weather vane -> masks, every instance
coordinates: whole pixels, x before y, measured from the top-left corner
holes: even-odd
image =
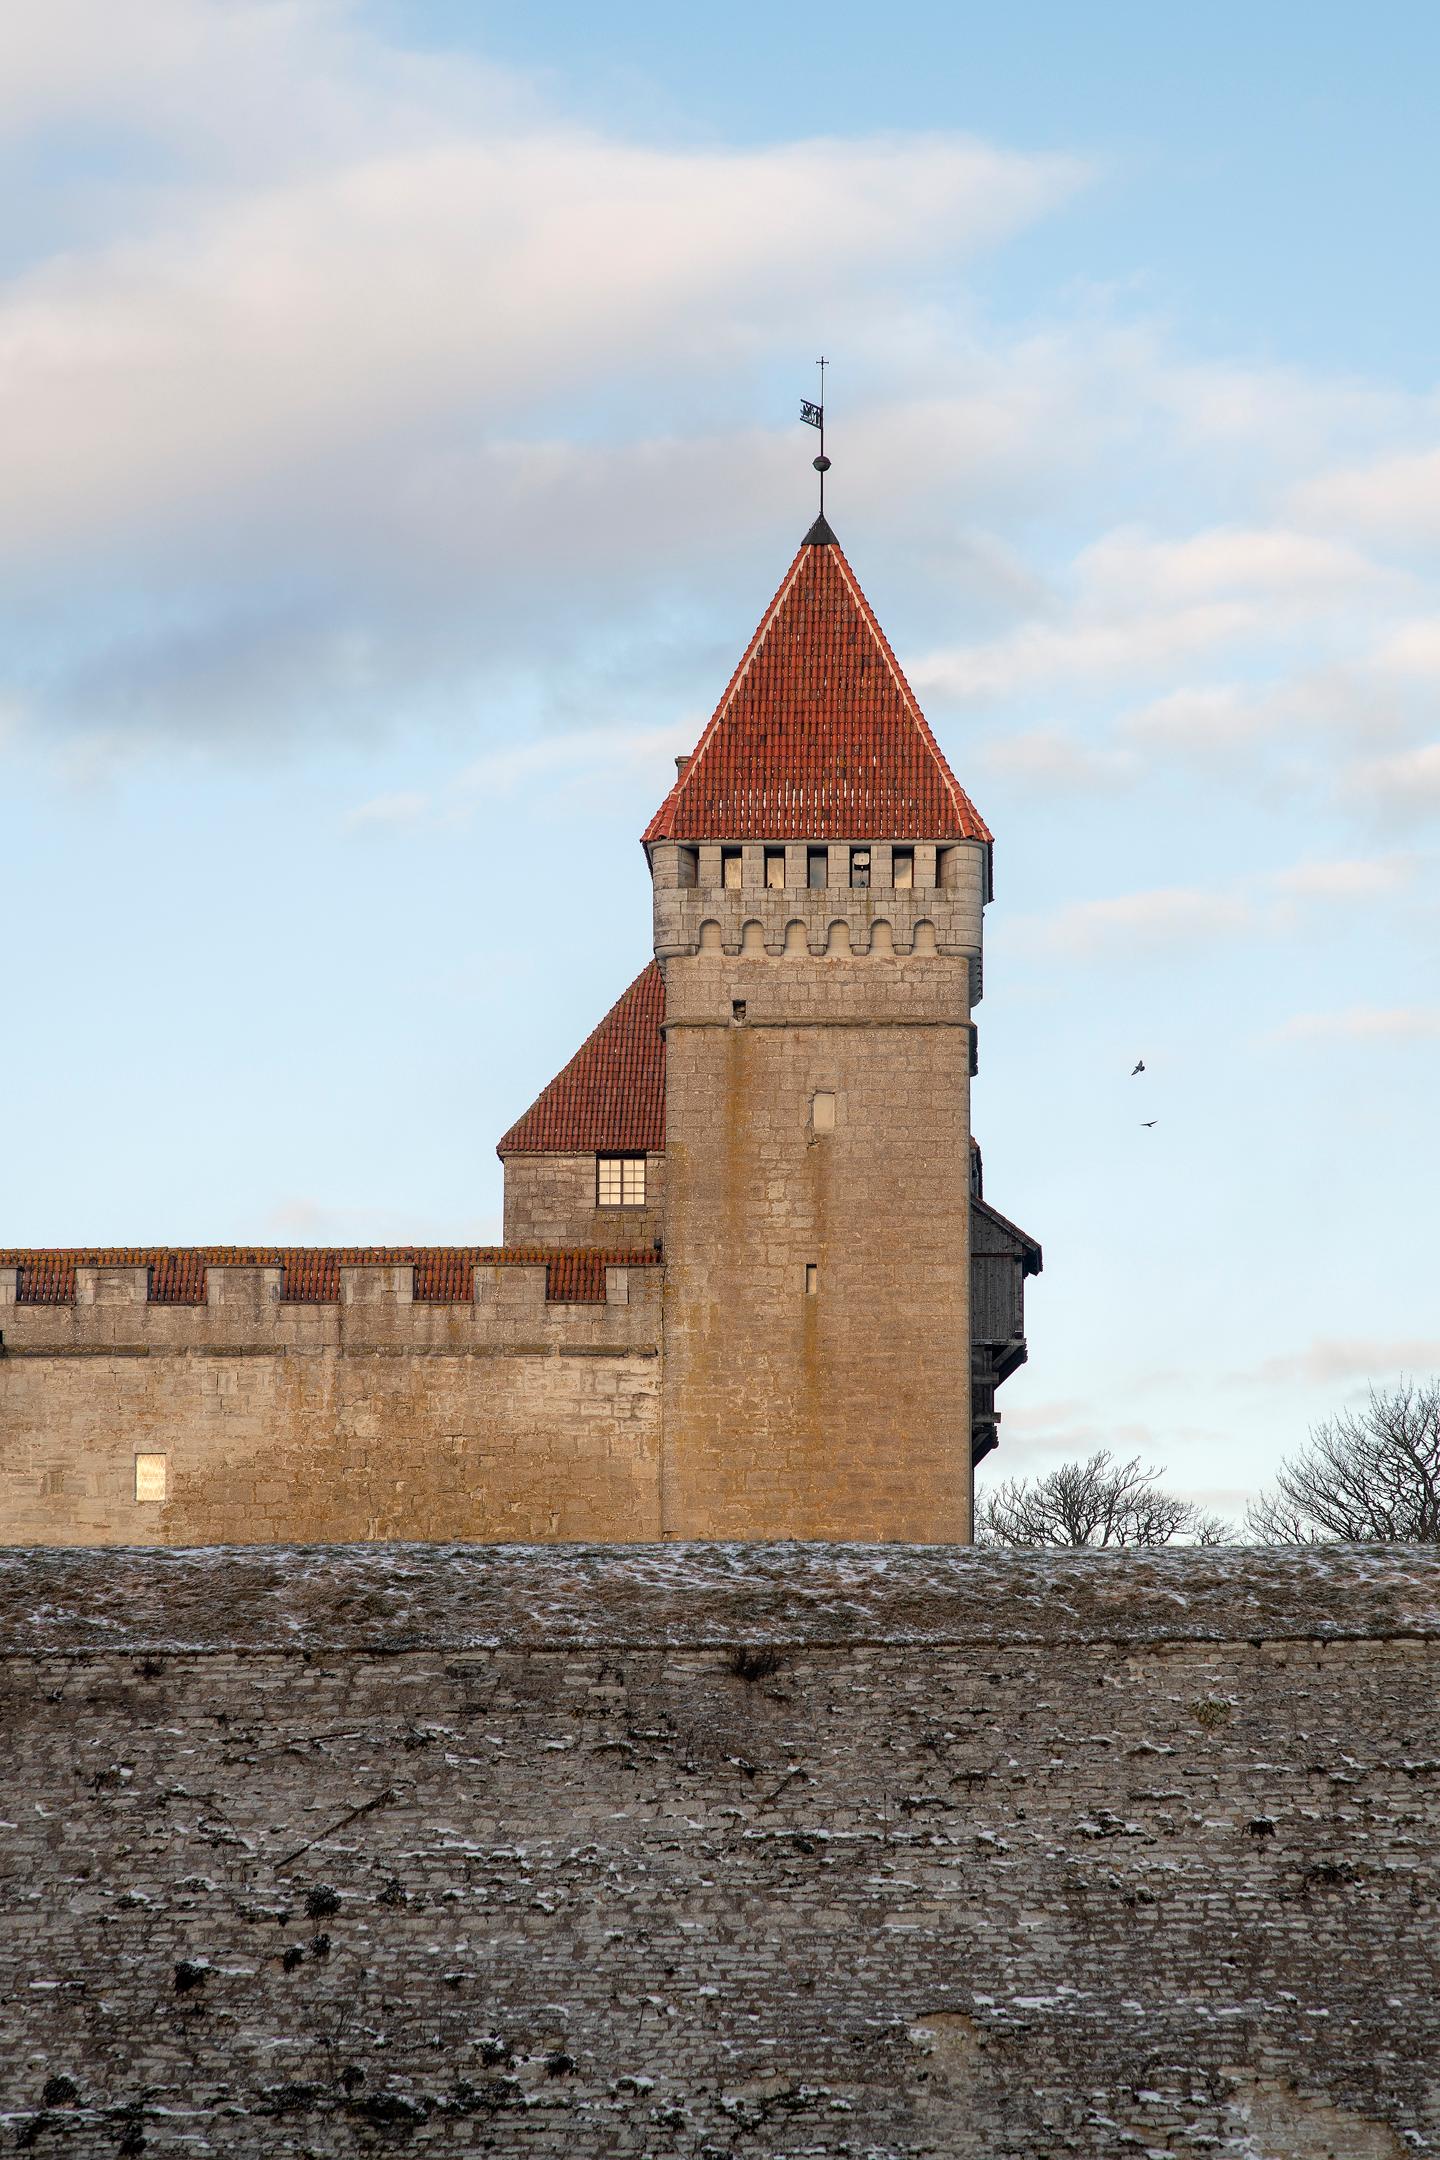
[[[830,468],[831,462],[825,454],[824,445],[824,372],[828,364],[825,357],[821,356],[817,363],[820,381],[820,396],[818,402],[802,400],[801,417],[803,422],[817,428],[820,434],[820,453],[813,461],[814,468],[819,476],[819,503],[820,517],[824,518],[824,493],[825,475]]]

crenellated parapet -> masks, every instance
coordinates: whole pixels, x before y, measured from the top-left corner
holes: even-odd
[[[733,957],[964,957],[970,962],[972,1004],[980,995],[984,908],[988,893],[989,849],[983,842],[961,841],[944,845],[919,843],[902,848],[885,842],[784,846],[657,843],[651,848],[655,951],[661,961],[709,951]]]
[[[5,1355],[113,1353],[150,1355],[247,1352],[516,1354],[652,1352],[658,1347],[662,1271],[652,1255],[596,1254],[474,1258],[451,1270],[451,1295],[416,1295],[435,1281],[431,1259],[337,1259],[333,1265],[294,1270],[304,1295],[290,1295],[292,1271],[283,1261],[232,1260],[219,1255],[165,1255],[165,1260],[99,1259],[39,1253],[0,1260],[0,1334]],[[557,1278],[570,1297],[556,1297]]]

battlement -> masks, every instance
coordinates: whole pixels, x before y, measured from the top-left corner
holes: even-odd
[[[518,1248],[280,1248],[122,1249],[0,1251],[0,1332],[9,1354],[131,1348],[164,1353],[236,1348],[361,1350],[370,1347],[467,1350],[603,1345],[651,1349],[657,1344],[662,1267],[655,1253]]]
[[[988,850],[979,842],[897,848],[889,842],[815,845],[793,844],[772,847],[750,842],[732,849],[708,842],[692,849],[658,842],[652,850],[654,940],[661,960],[706,950],[775,958],[835,955],[967,957],[975,980],[973,1000],[978,1002],[983,910],[988,891]],[[897,857],[904,861],[904,882],[897,884]]]

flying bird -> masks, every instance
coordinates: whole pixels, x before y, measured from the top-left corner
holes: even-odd
[[[1153,1128],[1158,1122],[1158,1120],[1150,1120],[1148,1121],[1142,1121],[1142,1126],[1146,1129]]]
[[[1134,1077],[1146,1070],[1143,1060],[1138,1061],[1132,1070],[1130,1077]]]

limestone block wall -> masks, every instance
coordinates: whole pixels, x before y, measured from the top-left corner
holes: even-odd
[[[705,952],[665,961],[667,1064],[666,1258],[662,1522],[667,1535],[839,1537],[955,1541],[970,1535],[969,1160],[970,977],[965,958],[777,958]]]
[[[663,1235],[664,1153],[650,1153],[646,1158],[646,1205],[642,1208],[598,1208],[595,1154],[514,1153],[504,1158],[504,1242],[511,1245],[599,1246],[609,1250],[653,1250],[655,1241]]]
[[[1440,2153],[1440,1731],[1440,1556],[1425,1550],[1006,1556],[897,1548],[675,1547],[0,1554],[0,1681],[8,1768],[0,1826],[0,2119],[8,2146],[73,2157],[447,2153],[753,2160],[1050,2160],[1203,2153],[1229,2160],[1391,2160]]]
[[[74,1305],[17,1306],[14,1269],[0,1270],[0,1544],[181,1544],[395,1538],[639,1538],[658,1535],[660,1270],[609,1268],[605,1303],[547,1304],[545,1266],[477,1266],[472,1304],[414,1303],[411,1266],[343,1267],[338,1304],[282,1303],[279,1268],[211,1266],[203,1307],[149,1304],[144,1267],[79,1268]],[[164,1456],[165,1499],[137,1498],[136,1456]]]

